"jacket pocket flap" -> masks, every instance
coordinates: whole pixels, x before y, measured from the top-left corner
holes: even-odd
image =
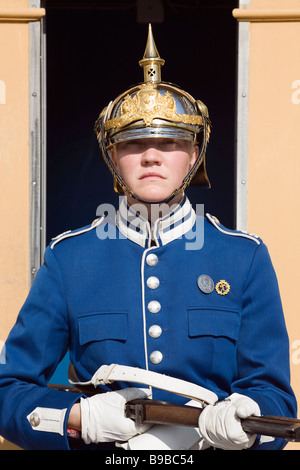
[[[233,311],[215,308],[210,309],[204,308],[188,308],[188,331],[190,337],[201,336],[224,336],[235,340],[238,338],[240,326],[240,316],[238,311]]]
[[[100,341],[108,339],[115,340],[121,340],[125,341],[127,337],[127,313],[92,313],[94,314],[89,314],[79,317],[78,321],[79,337],[79,341],[81,345],[85,344],[89,342]]]

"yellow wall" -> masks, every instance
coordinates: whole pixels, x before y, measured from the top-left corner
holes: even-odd
[[[244,13],[250,24],[249,126],[248,141],[248,231],[259,234],[268,246],[278,278],[291,345],[291,362],[292,384],[299,401],[300,398],[300,307],[299,295],[300,277],[300,256],[299,241],[300,220],[299,216],[300,208],[300,47],[300,0],[252,0],[248,11],[239,12],[238,18]],[[300,444],[288,444],[288,449],[300,449]]]
[[[1,262],[0,277],[0,349],[12,326],[28,292],[29,286],[29,260],[30,170],[29,123],[29,19],[34,20],[30,13],[28,0],[0,0],[0,148],[0,258]],[[15,448],[0,437],[0,449]]]
[[[1,14],[2,6],[13,5],[27,6],[27,1],[0,0],[0,81],[1,85],[0,100],[0,189],[0,221],[1,225],[0,238],[0,257],[1,261],[0,280],[0,340],[5,340],[8,332],[15,320],[16,313],[19,309],[28,291],[29,269],[29,65],[28,54],[29,40],[27,23],[15,23],[5,22]]]

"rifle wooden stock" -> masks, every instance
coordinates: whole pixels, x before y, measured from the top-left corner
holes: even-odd
[[[201,412],[200,408],[193,407],[186,405],[182,405],[161,401],[147,399],[145,400],[135,400],[128,402],[125,408],[126,416],[134,420],[139,423],[160,424],[198,427],[198,420]],[[273,416],[252,416],[242,420],[242,426],[244,431],[249,433],[273,437],[281,438],[289,441],[300,442],[300,420],[292,418]],[[90,396],[104,392],[92,386],[66,386],[62,385],[48,384],[48,388],[64,391],[83,394]]]
[[[185,405],[179,405],[161,401],[149,400],[133,400],[126,405],[126,416],[140,423],[145,423],[177,425],[198,427],[198,420],[202,409]],[[300,420],[291,418],[272,416],[252,416],[242,420],[242,426],[244,431],[253,434],[282,438],[289,441],[300,442]]]

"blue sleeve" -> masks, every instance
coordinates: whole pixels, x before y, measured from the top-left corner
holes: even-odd
[[[238,367],[238,379],[232,384],[232,391],[248,396],[259,404],[262,415],[274,415],[290,417],[296,417],[297,409],[295,397],[290,385],[289,343],[277,280],[266,246],[262,242],[256,250],[246,282],[244,286],[242,319],[238,347],[237,359]],[[265,449],[282,449],[287,443],[276,438],[273,442],[260,445],[256,444],[254,448]]]
[[[19,314],[15,325],[12,329],[5,344],[5,360],[0,366],[0,434],[6,439],[24,449],[68,449],[68,441],[66,435],[66,424],[69,411],[72,405],[79,399],[80,395],[48,389],[47,384],[59,362],[66,352],[69,342],[68,307],[65,300],[63,283],[55,257],[51,248],[47,248],[45,255],[45,261],[39,270],[28,296]],[[36,407],[49,408],[59,410],[66,410],[63,433],[37,431],[32,428],[27,417]]]

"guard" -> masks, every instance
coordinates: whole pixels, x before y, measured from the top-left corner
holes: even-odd
[[[0,434],[24,449],[207,449],[282,449],[286,443],[281,439],[266,440],[243,431],[240,420],[254,414],[296,417],[296,400],[290,385],[289,360],[289,344],[276,276],[266,246],[259,237],[225,228],[213,215],[196,213],[185,194],[185,188],[190,184],[210,186],[206,168],[206,154],[211,128],[207,107],[178,86],[161,81],[161,68],[165,60],[159,57],[150,26],[145,53],[140,63],[144,73],[144,82],[132,87],[110,102],[100,115],[95,127],[102,154],[113,176],[114,188],[120,196],[120,205],[114,217],[101,216],[88,226],[59,235],[46,249],[44,261],[5,345],[7,361],[0,365]],[[124,414],[125,405],[130,400],[141,397],[203,407],[197,428],[138,424]],[[71,358],[70,379],[74,383],[91,383],[103,392],[93,396],[56,390],[46,386],[67,349]]]

